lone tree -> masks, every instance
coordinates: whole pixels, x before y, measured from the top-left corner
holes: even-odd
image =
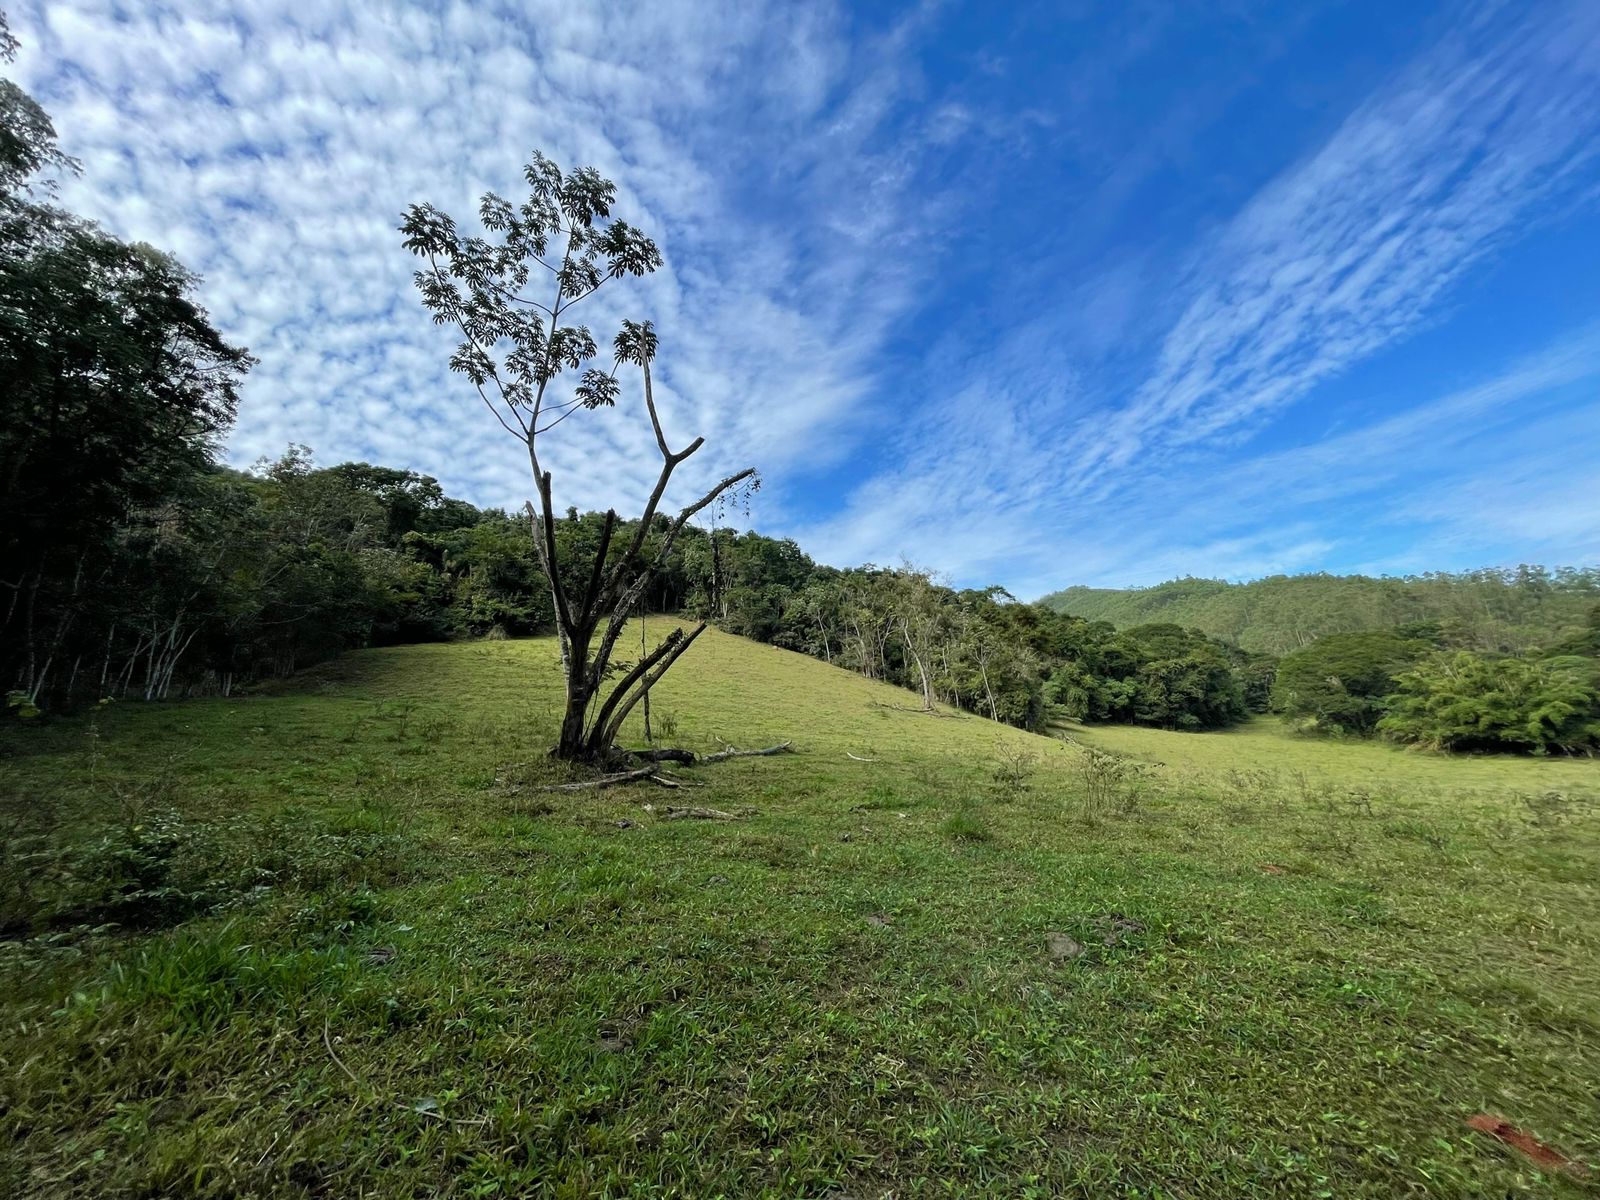
[[[613,341],[614,361],[610,371],[588,365],[599,351],[588,327],[567,322],[570,309],[614,279],[647,275],[663,262],[654,241],[611,213],[616,187],[590,166],[566,173],[537,151],[523,173],[531,193],[520,206],[490,192],[478,204],[484,236],[463,236],[450,216],[429,204],[411,205],[400,228],[407,248],[428,264],[414,276],[424,304],[439,324],[454,325],[463,336],[449,366],[469,378],[502,427],[525,444],[539,500],[527,506],[539,565],[549,585],[557,623],[566,690],[565,711],[553,756],[570,761],[603,762],[614,756],[617,734],[630,711],[706,627],[675,631],[628,668],[600,700],[610,661],[623,626],[665,564],[685,523],[730,490],[760,484],[753,467],[728,475],[669,520],[651,553],[644,547],[675,469],[703,446],[700,436],[679,451],[669,448],[653,397],[651,368],[658,346],[652,323],[624,320]],[[640,370],[644,403],[661,461],[644,510],[619,554],[612,543],[619,519],[608,509],[593,562],[564,582],[558,557],[551,473],[540,465],[541,438],[575,413],[613,407],[621,391],[616,372],[625,365]],[[565,372],[580,372],[569,399],[557,400],[551,391]]]

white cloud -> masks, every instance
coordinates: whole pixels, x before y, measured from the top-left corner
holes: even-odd
[[[206,278],[202,295],[223,330],[262,360],[247,385],[230,456],[243,463],[305,441],[325,463],[358,456],[420,468],[477,502],[517,505],[530,491],[522,449],[493,425],[465,381],[443,370],[451,339],[432,327],[417,301],[395,227],[406,204],[426,199],[465,217],[486,188],[516,197],[521,165],[536,146],[570,167],[592,162],[619,182],[622,214],[656,234],[669,265],[645,284],[600,295],[580,317],[606,339],[620,314],[652,316],[663,336],[662,395],[670,431],[681,442],[702,431],[712,440],[685,472],[685,487],[731,466],[757,463],[777,479],[813,445],[837,445],[871,386],[876,339],[911,297],[904,278],[889,272],[863,300],[864,260],[835,227],[854,213],[901,210],[902,170],[874,141],[906,80],[900,66],[919,14],[879,41],[846,46],[823,9],[764,9],[746,3],[451,5],[436,13],[395,5],[239,2],[197,14],[190,6],[54,0],[17,6],[11,19],[24,44],[18,74],[53,114],[65,148],[83,158],[85,176],[63,188],[62,201],[122,234],[170,249]],[[567,423],[548,449],[562,505],[637,504],[648,481],[629,477],[631,451],[651,447],[635,401]],[[780,161],[794,193],[782,224],[753,218],[734,189],[752,158]],[[818,113],[836,129],[817,134]]]

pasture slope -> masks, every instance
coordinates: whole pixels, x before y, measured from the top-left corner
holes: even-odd
[[[6,857],[0,864],[0,1194],[21,1197],[443,1196],[1200,1197],[1581,1196],[1595,1176],[1544,1168],[1464,1122],[1479,1113],[1502,1116],[1575,1160],[1600,1161],[1599,767],[1587,762],[1445,760],[1373,746],[1299,742],[1265,721],[1219,736],[1104,728],[1064,731],[1119,758],[966,717],[917,714],[911,696],[790,653],[709,632],[655,694],[657,739],[701,749],[792,740],[798,753],[674,771],[700,788],[546,792],[558,684],[550,641],[415,646],[355,653],[254,697],[136,707],[0,734]],[[669,803],[750,813],[735,821],[662,820]]]

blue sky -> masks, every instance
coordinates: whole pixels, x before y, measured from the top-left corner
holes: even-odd
[[[1505,563],[1600,563],[1600,6],[1590,1],[1497,4],[1137,3],[850,5],[730,3],[393,5],[269,0],[207,6],[23,0],[9,10],[24,47],[15,68],[86,169],[61,198],[116,231],[172,250],[205,278],[202,295],[222,328],[259,355],[228,452],[241,465],[303,441],[326,463],[356,457],[425,471],[468,500],[519,507],[529,490],[525,458],[443,366],[450,344],[419,309],[394,227],[405,204],[425,198],[463,216],[483,189],[511,192],[529,150],[597,166],[620,183],[621,213],[659,236],[668,266],[586,313],[600,335],[624,315],[656,320],[669,433],[709,438],[682,487],[750,463],[766,478],[748,520],[834,564],[912,561],[968,585],[1004,584],[1023,597],[1073,583],[1146,584],[1185,573],[1236,578],[1320,569],[1400,573]],[[648,483],[634,456],[651,448],[634,404],[567,422],[553,456],[559,505],[636,505]]]

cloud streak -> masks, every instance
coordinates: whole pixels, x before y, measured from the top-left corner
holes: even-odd
[[[1584,4],[1550,8],[1509,28],[1493,17],[1462,33],[1406,71],[1386,91],[1358,108],[1319,151],[1275,181],[1248,205],[1201,258],[1190,279],[1196,294],[1163,342],[1153,372],[1078,463],[1074,482],[1088,482],[1129,463],[1153,444],[1185,444],[1213,438],[1301,398],[1318,383],[1408,333],[1429,316],[1436,301],[1470,268],[1518,233],[1520,220],[1594,162],[1600,123],[1591,100],[1600,77],[1600,10]]]
[[[1067,309],[1036,318],[967,367],[967,380],[906,434],[902,460],[855,491],[844,511],[801,532],[839,560],[878,556],[887,545],[976,581],[1000,577],[1026,593],[1071,581],[1151,582],[1179,571],[1234,575],[1312,568],[1355,530],[1259,529],[1247,537],[1223,537],[1220,531],[1263,522],[1259,504],[1283,505],[1289,481],[1271,457],[1254,461],[1239,446],[1275,416],[1435,318],[1464,276],[1594,179],[1600,112],[1592,103],[1600,73],[1600,9],[1582,3],[1484,10],[1358,105],[1321,145],[1267,184],[1143,301],[1177,312],[1132,384],[1079,368],[1061,347],[1084,344],[1076,330],[1100,316]],[[1391,469],[1387,446],[1452,440],[1453,400],[1347,438],[1293,452],[1302,468],[1343,457],[1344,470],[1315,472],[1315,495],[1328,502],[1356,491],[1375,470],[1401,493],[1421,478]],[[1522,368],[1475,395],[1537,396]],[[1477,442],[1445,471],[1482,471],[1485,446]],[[1107,269],[1117,307],[1126,306],[1126,271]],[[1540,539],[1554,553],[1580,553],[1577,543]],[[958,528],[970,518],[982,523],[975,536]],[[1248,483],[1271,478],[1272,496]]]

